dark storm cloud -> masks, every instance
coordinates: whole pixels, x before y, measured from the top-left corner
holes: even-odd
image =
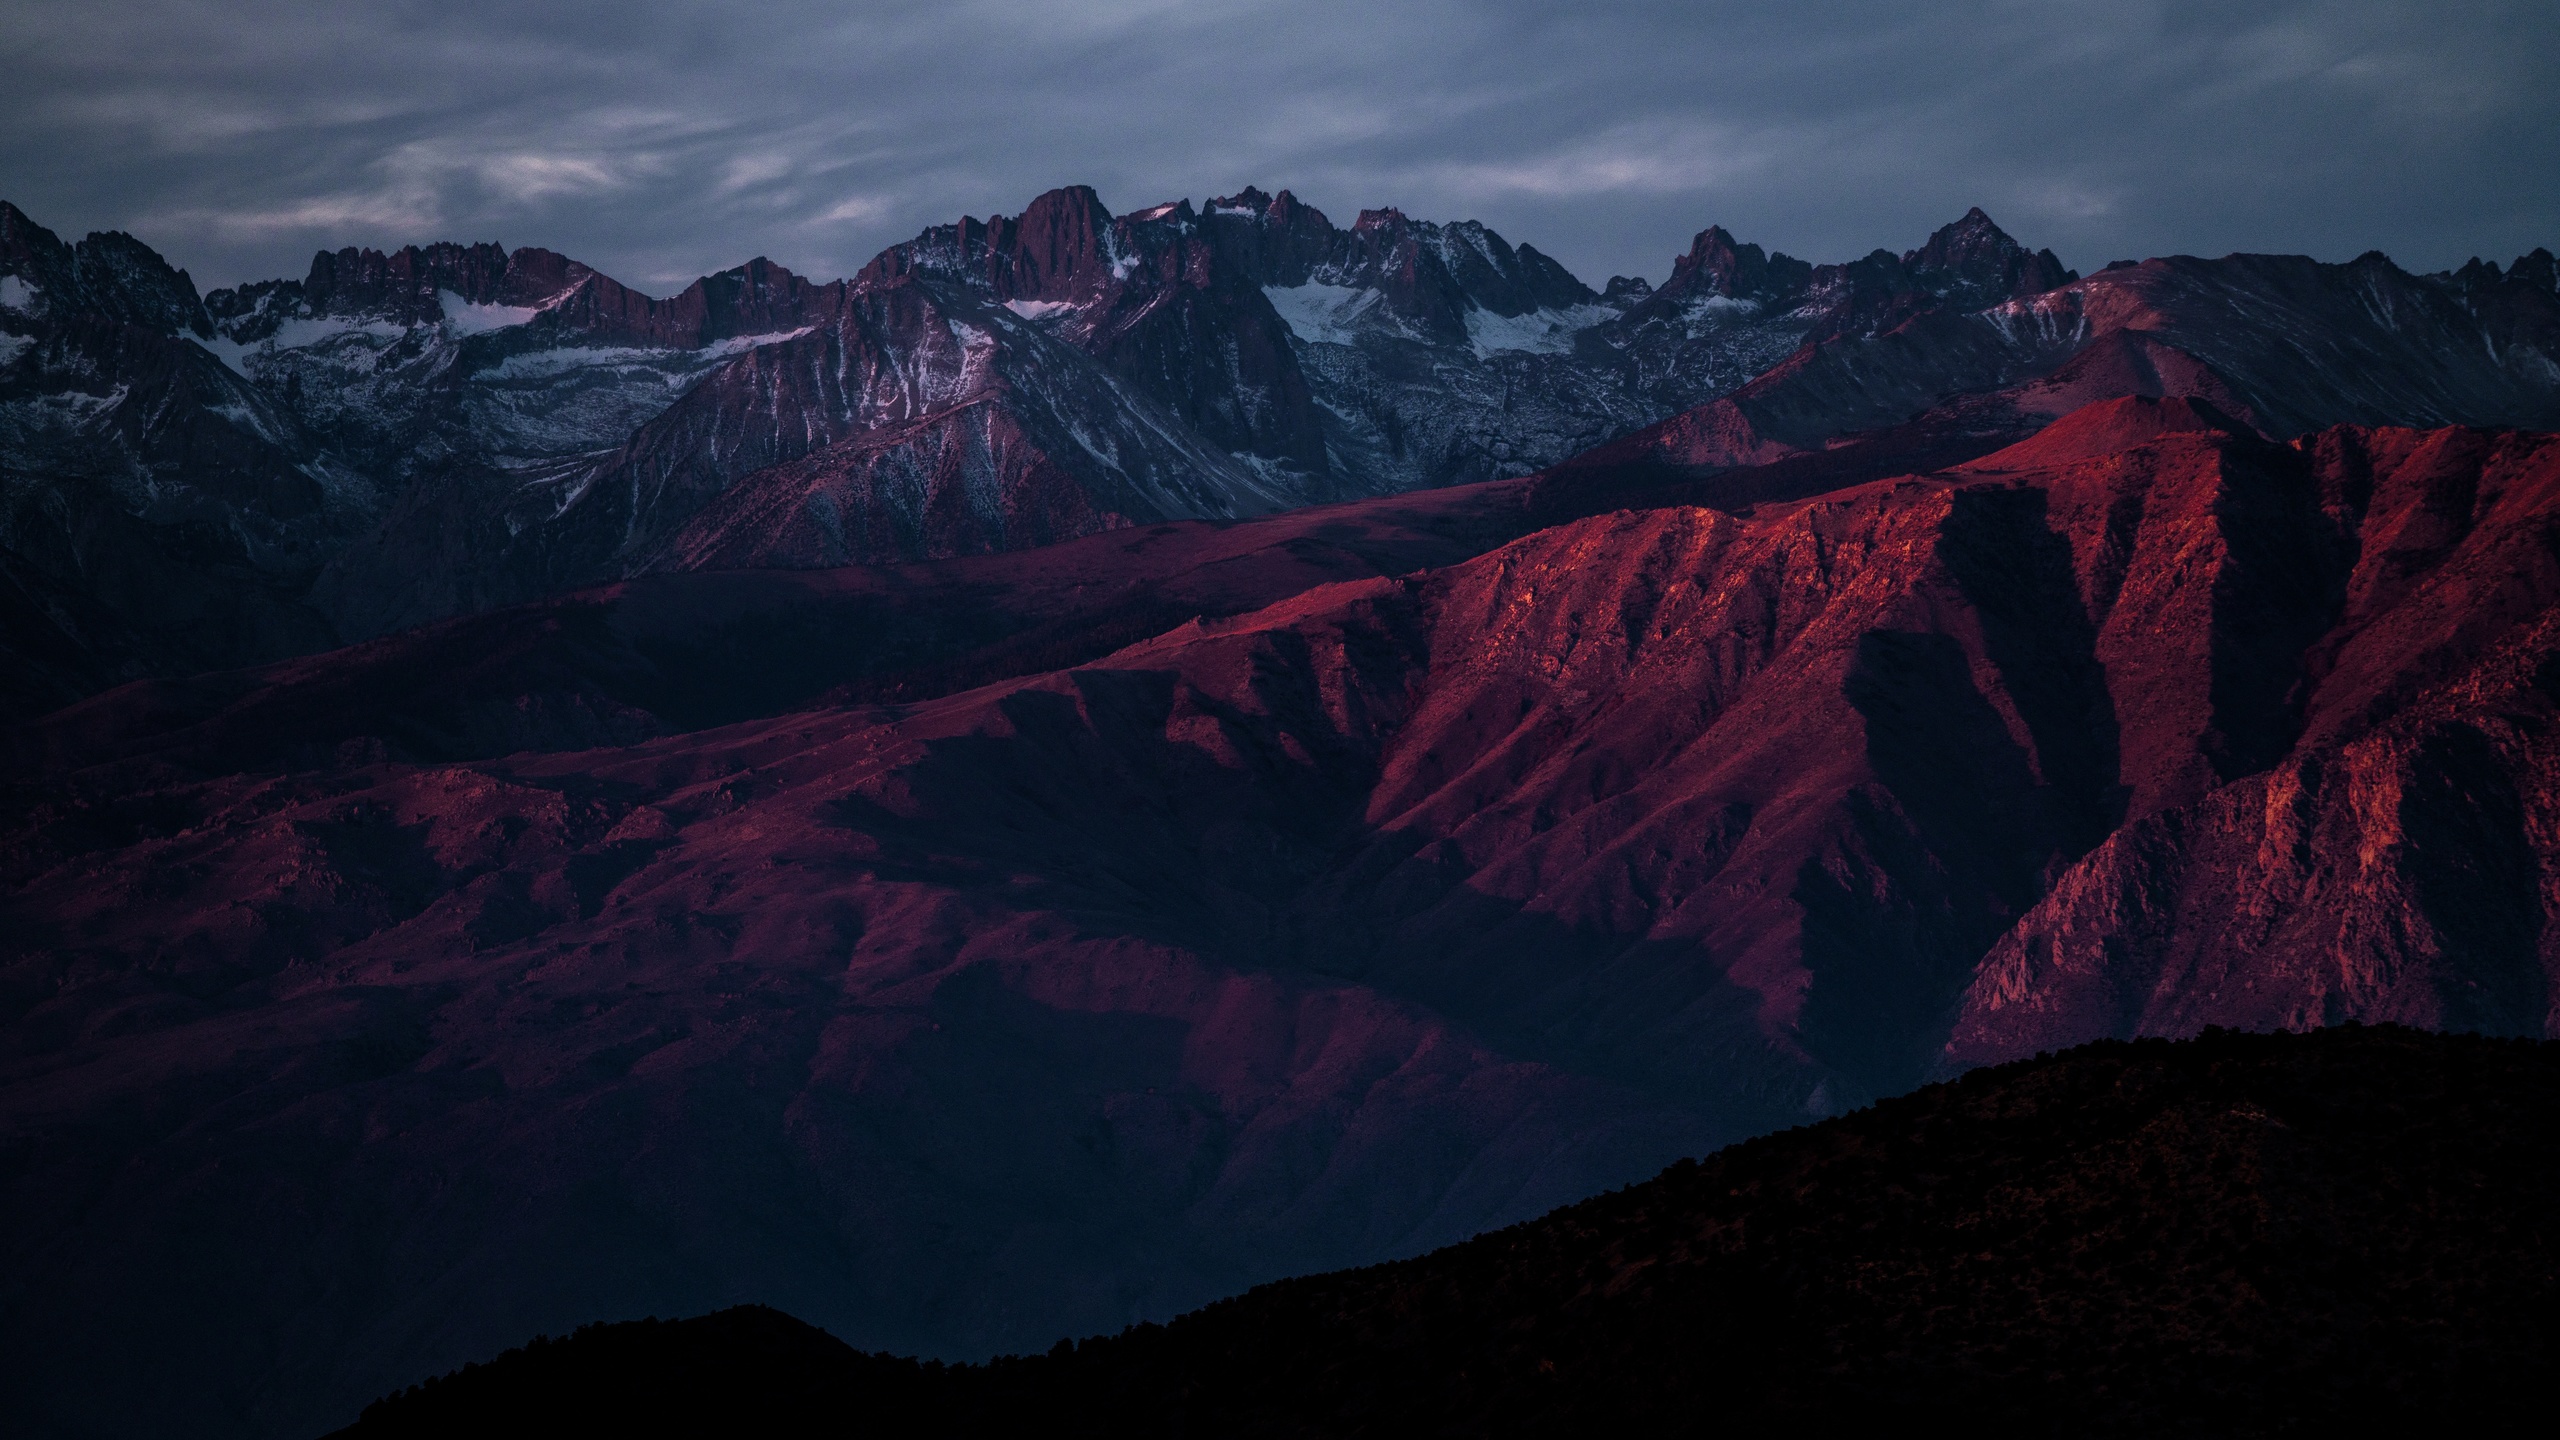
[[[944,0],[940,3],[486,3],[482,0],[0,0],[0,193],[58,230],[132,229],[210,284],[301,271],[314,247],[458,238],[550,245],[660,291],[758,252],[830,278],[931,221],[1008,210],[1056,183],[1091,182],[1116,209],[1254,184],[1292,188],[1345,224],[1361,206],[1393,204],[1425,218],[1475,216],[1557,255],[1594,283],[1615,272],[1653,275],[1707,222],[1816,260],[1911,244],[1973,203],[2083,269],[2119,256],[2261,248],[2342,258],[2375,246],[2423,269],[2560,242],[2560,15],[2552,4],[2212,3],[1721,4],[1335,3],[1331,0]]]

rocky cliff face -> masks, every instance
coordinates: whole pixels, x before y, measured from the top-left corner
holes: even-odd
[[[2203,701],[2221,710],[2250,688],[2249,670],[2295,655],[2254,685],[2283,704],[2263,737],[2201,793],[2164,792],[2075,868],[1993,949],[1968,989],[1947,1054],[1955,1064],[1998,1059],[2095,1036],[2192,1032],[2208,1024],[2303,1027],[2359,1017],[2496,1033],[2560,1033],[2552,986],[2560,968],[2549,925],[2554,906],[2554,721],[2560,674],[2553,606],[2560,601],[2560,453],[2545,436],[2385,431],[2328,433],[2310,447],[2328,483],[2291,497],[2292,524],[2252,527],[2296,538],[2281,551],[2237,560],[2262,573],[2292,571],[2296,594],[2237,624],[2276,641],[2273,653],[2240,651]]]

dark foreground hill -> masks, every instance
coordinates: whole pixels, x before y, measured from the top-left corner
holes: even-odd
[[[1265,1286],[1173,1321],[985,1366],[932,1366],[857,1352],[775,1311],[749,1306],[687,1321],[592,1326],[377,1402],[343,1436],[356,1440],[528,1430],[612,1434],[1256,1436],[1739,1433],[1944,1419],[1996,1434],[2271,1434],[2401,1423],[2503,1432],[2534,1411],[2555,1378],[2554,1204],[2560,1194],[2560,1049],[2546,1043],[2435,1035],[2388,1027],[2097,1044],[1971,1074],[1849,1116],[1746,1143],[1631,1187],[1418,1259]]]

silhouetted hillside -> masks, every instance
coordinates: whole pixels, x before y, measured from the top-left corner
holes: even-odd
[[[1414,1260],[1268,1285],[1174,1321],[983,1367],[941,1367],[859,1354],[771,1310],[743,1307],[692,1321],[594,1326],[377,1402],[345,1437],[479,1434],[510,1426],[549,1433],[1175,1436],[1748,1434],[1960,1422],[1984,1434],[2276,1434],[2406,1423],[2445,1433],[2506,1429],[2545,1395],[2554,1373],[2554,1203],[2560,1191],[2560,1049],[2546,1043],[2351,1027],[2293,1036],[2211,1031],[2193,1041],[2104,1042],[1968,1075],[1842,1118],[1735,1146],[1655,1179]]]

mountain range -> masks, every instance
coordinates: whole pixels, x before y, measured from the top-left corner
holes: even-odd
[[[1006,217],[936,228],[824,286],[760,260],[654,300],[552,252],[459,245],[318,255],[307,277],[206,294],[129,236],[64,241],[0,209],[0,1274],[0,1404],[51,1434],[315,1434],[422,1376],[596,1319],[775,1304],[865,1348],[969,1358],[1166,1317],[1267,1280],[1411,1255],[1970,1068],[2101,1038],[2379,1021],[2513,1035],[2559,1034],[2560,774],[2560,276],[2548,251],[2437,275],[2278,256],[2156,259],[2075,276],[1973,212],[1911,250],[1818,267],[1706,230],[1663,283],[1590,286],[1486,229],[1369,210],[1344,230],[1283,191],[1112,213],[1073,187]]]
[[[553,251],[452,244],[317,254],[307,276],[198,294],[188,277],[121,233],[67,243],[0,203],[0,545],[8,555],[4,659],[17,718],[123,680],[271,660],[600,582],[668,571],[865,564],[1017,550],[1127,525],[1249,516],[1316,502],[1530,473],[1586,453],[1696,468],[1767,460],[1930,417],[1947,438],[2015,439],[2080,399],[2115,393],[2196,393],[2278,436],[2336,423],[2560,425],[2560,300],[2549,254],[2419,278],[2372,254],[2343,267],[2279,257],[2155,261],[2076,278],[2047,252],[2027,252],[1977,209],[1912,251],[1817,267],[1705,230],[1659,290],[1622,278],[1596,293],[1546,256],[1472,223],[1436,224],[1374,209],[1345,231],[1285,192],[1162,205],[1117,217],[1081,186],[1039,196],[1018,216],[935,228],[824,286],[760,259],[656,301]]]

